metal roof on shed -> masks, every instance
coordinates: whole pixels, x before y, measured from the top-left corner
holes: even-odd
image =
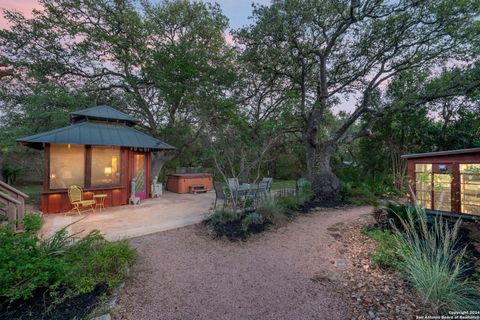
[[[118,146],[144,148],[162,150],[172,150],[176,148],[168,144],[137,130],[122,124],[114,124],[106,122],[96,122],[86,121],[73,124],[69,126],[38,134],[16,140],[20,143],[38,149],[42,149],[44,143],[71,144],[94,145],[111,146]]]
[[[472,148],[468,149],[462,149],[456,150],[442,151],[434,152],[422,153],[412,154],[402,155],[401,157],[405,159],[418,158],[425,158],[432,157],[445,156],[462,154],[479,153],[480,153],[480,148]]]

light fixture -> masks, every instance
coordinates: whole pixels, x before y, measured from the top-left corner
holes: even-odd
[[[108,176],[112,174],[112,167],[105,167],[104,169],[104,173],[107,177]]]

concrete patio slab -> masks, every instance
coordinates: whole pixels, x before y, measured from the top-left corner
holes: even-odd
[[[41,231],[42,237],[48,237],[58,230],[69,225],[68,230],[70,234],[75,234],[79,237],[85,236],[91,231],[97,229],[103,234],[107,240],[113,241],[145,235],[195,224],[201,222],[212,206],[215,199],[215,192],[194,195],[167,192],[159,198],[145,200],[138,206],[128,205],[110,208],[100,211],[85,213],[81,216],[71,213],[66,216],[62,214],[44,214],[44,224]]]

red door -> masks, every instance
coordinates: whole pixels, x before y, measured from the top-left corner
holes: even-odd
[[[147,164],[146,162],[147,158],[145,153],[134,153],[133,157],[132,176],[136,186],[135,195],[141,199],[146,199],[148,194],[147,190],[147,183],[146,170]]]

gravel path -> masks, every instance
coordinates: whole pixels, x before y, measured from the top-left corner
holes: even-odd
[[[358,208],[329,210],[301,216],[284,227],[252,237],[245,242],[230,242],[226,240],[213,240],[208,237],[202,224],[159,233],[129,240],[139,253],[139,258],[119,298],[119,303],[113,313],[115,319],[186,319],[330,319],[346,319],[348,315],[342,297],[331,282],[317,280],[336,276],[345,263],[338,259],[344,249],[342,243],[335,241],[332,226],[347,223],[371,212],[371,206]]]

